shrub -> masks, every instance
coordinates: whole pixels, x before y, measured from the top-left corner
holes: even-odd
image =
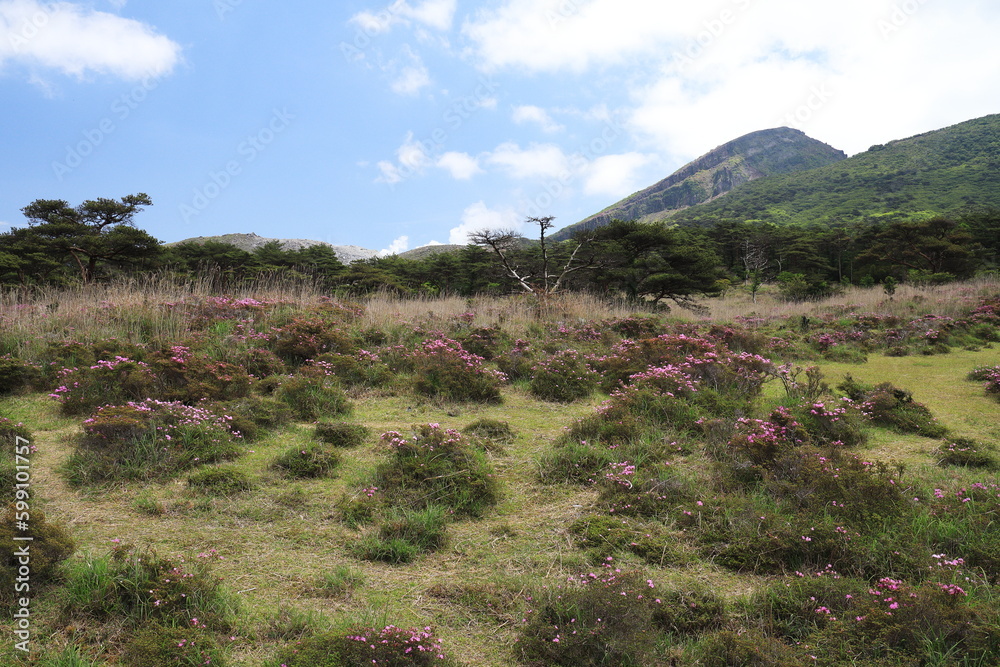
[[[514,441],[516,434],[508,422],[489,418],[481,418],[464,427],[463,432],[482,440],[485,447],[488,451],[503,452],[503,448]]]
[[[441,644],[430,627],[405,630],[389,624],[382,629],[357,627],[344,632],[328,632],[309,636],[281,652],[273,664],[288,667],[365,667],[373,664],[394,667],[424,667],[436,664],[445,664],[446,659]]]
[[[588,396],[597,386],[598,377],[586,363],[583,356],[575,350],[562,350],[539,362],[533,367],[530,388],[531,394],[546,401],[569,402]]]
[[[189,476],[187,482],[188,486],[202,493],[214,495],[229,495],[252,490],[255,485],[252,479],[243,471],[229,467],[218,467],[201,470]]]
[[[358,446],[366,442],[371,435],[371,430],[362,425],[343,422],[321,422],[316,425],[314,432],[314,438],[320,442],[340,448],[349,448]]]
[[[206,665],[225,666],[225,655],[216,638],[202,627],[196,618],[193,623],[189,623],[187,627],[173,627],[155,623],[149,623],[140,628],[125,642],[122,652],[122,664],[128,667],[161,667]]]
[[[1000,365],[996,366],[978,366],[968,373],[967,378],[970,381],[987,381],[993,376],[1000,373]]]
[[[429,396],[458,401],[501,402],[500,386],[506,379],[503,373],[485,368],[483,358],[465,351],[457,341],[444,338],[424,341],[419,350],[413,353],[412,360],[415,370],[414,387],[417,392]]]
[[[492,360],[502,355],[512,343],[510,335],[498,326],[487,326],[473,329],[457,337],[463,349],[488,361]]]
[[[746,461],[755,466],[766,466],[771,463],[783,452],[811,441],[811,436],[804,426],[798,423],[790,411],[782,406],[774,410],[767,420],[742,418],[737,421],[737,430],[729,442],[725,458],[738,463]]]
[[[41,378],[41,371],[33,365],[22,361],[10,355],[2,355],[0,359],[0,396],[14,393],[39,382]]]
[[[289,477],[294,479],[323,477],[331,474],[340,463],[340,456],[327,445],[321,444],[310,444],[303,447],[292,447],[274,461],[272,467]]]
[[[561,665],[580,667],[604,665],[633,665],[652,664],[652,655],[659,633],[655,618],[660,602],[656,596],[653,582],[635,573],[621,573],[606,569],[599,573],[587,573],[571,579],[563,586],[547,588],[532,596],[539,608],[533,611],[522,629],[519,642],[521,657],[526,664],[534,666]]]
[[[379,464],[376,470],[377,483],[389,501],[397,505],[418,508],[441,505],[458,515],[478,516],[500,499],[500,484],[483,453],[472,445],[467,438],[457,431],[443,428],[438,424],[415,425],[413,435],[406,439],[393,430],[384,434],[380,438],[392,448],[392,456],[389,461]]]
[[[292,411],[287,403],[269,396],[250,395],[242,398],[215,404],[213,410],[231,417],[229,423],[231,430],[241,434],[245,441],[257,441],[268,432],[279,428],[290,422],[292,418]]]
[[[605,562],[609,556],[616,556],[622,553],[632,553],[648,562],[662,566],[682,561],[676,549],[677,537],[669,534],[658,523],[645,523],[617,516],[597,515],[580,518],[572,524],[569,530],[576,538],[578,544],[588,550],[594,562]]]
[[[393,372],[377,353],[364,350],[360,350],[352,355],[333,353],[329,353],[318,356],[313,362],[323,365],[334,376],[348,387],[380,387],[389,383],[393,376]]]
[[[155,377],[155,390],[148,395],[155,398],[193,403],[203,400],[229,400],[246,396],[250,392],[251,377],[245,368],[229,363],[213,361],[183,345],[174,345],[168,348],[162,348],[149,354],[145,360]]]
[[[811,634],[824,628],[833,621],[846,617],[853,605],[853,599],[868,589],[868,581],[841,576],[831,568],[808,574],[800,573],[771,584],[751,594],[745,601],[747,612],[766,634],[792,641],[803,641]]]
[[[848,375],[838,388],[854,401],[873,423],[891,428],[902,433],[913,433],[927,437],[936,438],[942,437],[947,433],[947,429],[938,423],[926,406],[914,401],[910,392],[895,387],[890,383],[884,383],[871,387],[858,382]]]
[[[323,574],[318,577],[313,589],[314,593],[321,596],[335,598],[349,596],[353,590],[363,585],[365,581],[363,574],[346,565],[340,565],[331,571]]]
[[[110,360],[97,361],[94,365],[75,368],[65,368],[57,374],[59,385],[50,396],[61,403],[61,412],[66,415],[78,415],[103,405],[142,400],[147,397],[156,395],[155,376],[148,364],[120,356]]]
[[[603,321],[602,325],[608,328],[624,337],[633,339],[646,338],[652,337],[662,333],[662,324],[660,320],[653,316],[647,316],[632,315],[624,317]]]
[[[334,379],[326,377],[315,377],[295,376],[282,382],[275,392],[275,397],[289,405],[295,417],[303,421],[314,421],[324,417],[348,414],[353,408],[343,390]]]
[[[174,402],[164,402],[148,399],[139,403],[103,406],[84,422],[82,438],[63,469],[73,485],[84,485],[119,479],[150,479],[166,477],[193,466],[233,458],[240,453],[240,435],[230,430],[230,420],[205,408],[188,406]]]
[[[365,536],[354,547],[358,556],[368,560],[382,561],[394,564],[409,563],[416,559],[419,555],[437,550],[444,545],[447,533],[447,514],[443,507],[431,505],[419,510],[395,509],[381,522],[376,531]]]
[[[130,545],[119,544],[106,556],[93,557],[74,563],[67,569],[65,586],[62,593],[64,610],[67,614],[102,619],[120,619],[134,626],[153,620],[172,625],[191,626],[191,618],[198,618],[200,625],[226,632],[232,621],[234,603],[211,570],[211,562],[221,558],[215,550],[198,554],[194,561],[182,556],[164,558],[151,549],[140,549]]]
[[[716,342],[683,334],[664,334],[656,338],[637,341],[624,339],[613,347],[610,354],[593,360],[591,365],[602,374],[601,389],[610,392],[623,383],[630,383],[635,376],[653,368],[676,368],[688,374],[699,387],[752,397],[758,394],[766,378],[775,371],[772,361],[758,355],[745,352],[736,353]]]
[[[988,470],[996,470],[1000,468],[1000,464],[994,454],[996,448],[991,445],[982,445],[966,438],[956,438],[942,444],[935,452],[938,466],[957,466],[969,468],[980,468]]]
[[[0,543],[6,545],[0,555],[0,600],[9,600],[27,596],[25,590],[15,586],[22,586],[25,581],[23,577],[18,581],[24,563],[20,562],[22,556],[17,553],[23,546],[27,546],[30,553],[30,583],[33,591],[35,585],[51,581],[55,578],[58,566],[75,551],[75,543],[69,532],[63,527],[48,521],[44,512],[33,506],[30,511],[18,510],[16,503],[10,503],[4,512],[0,524]],[[20,521],[26,521],[31,529],[27,532],[17,529]],[[15,537],[31,536],[33,540],[29,542],[14,541]]]
[[[1000,400],[1000,369],[999,369],[987,376],[984,388],[987,394],[991,395]]]
[[[762,635],[753,631],[739,633],[728,630],[721,630],[701,637],[695,650],[700,665],[707,667],[731,667],[737,665],[741,667],[797,667],[803,664],[801,657],[792,649],[779,641]]]
[[[518,339],[514,341],[513,347],[502,355],[498,356],[495,360],[500,371],[504,373],[507,378],[512,381],[530,378],[534,364],[535,355],[528,340]]]
[[[866,594],[857,596],[847,616],[848,634],[862,654],[877,656],[888,654],[906,655],[929,658],[930,649],[936,644],[958,659],[965,653],[965,643],[973,633],[971,625],[975,615],[965,603],[967,592],[955,584],[935,582],[913,585],[898,579],[883,577],[870,586]],[[973,659],[981,659],[986,656],[969,655]]]
[[[253,378],[261,378],[286,373],[285,363],[270,349],[255,347],[253,348],[241,348],[233,351],[228,358],[234,364],[244,369]]]
[[[272,335],[272,343],[277,354],[290,363],[299,364],[325,353],[333,352],[343,354],[351,354],[354,346],[348,334],[340,327],[339,318],[334,315],[314,314],[296,318],[284,326],[275,330]]]
[[[818,401],[804,401],[793,408],[791,412],[808,434],[812,443],[821,446],[826,445],[840,447],[859,447],[867,441],[867,434],[864,429],[864,407],[854,405],[850,400],[843,400],[837,403],[817,400]]]
[[[676,588],[656,593],[661,601],[654,613],[654,622],[663,629],[674,634],[689,635],[699,634],[722,627],[727,617],[726,606],[722,598],[702,585],[695,584],[680,589]]]
[[[545,482],[558,483],[574,482],[579,483],[592,483],[612,464],[619,460],[621,454],[599,441],[572,438],[564,441],[545,454],[539,462],[539,475]]]
[[[17,448],[28,447],[28,456],[35,451],[34,445],[30,444],[32,440],[32,435],[26,426],[22,423],[16,423],[5,417],[0,417],[0,488],[12,491],[17,481],[18,472],[17,468],[18,462],[15,458],[15,452],[25,456],[23,448],[19,452]]]

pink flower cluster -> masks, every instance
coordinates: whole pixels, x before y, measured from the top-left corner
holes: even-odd
[[[386,650],[399,651],[399,657],[411,654],[415,651],[419,653],[432,653],[438,659],[444,659],[441,641],[434,636],[432,628],[428,627],[421,629],[402,629],[392,625],[388,625],[381,629],[370,629],[362,631],[358,634],[348,635],[347,639],[368,645],[369,649],[373,651]],[[374,657],[371,664],[378,664],[378,660]]]

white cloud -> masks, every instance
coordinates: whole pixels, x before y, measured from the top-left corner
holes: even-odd
[[[463,32],[475,45],[473,53],[483,68],[516,67],[538,72],[565,69],[582,72],[594,65],[620,64],[662,49],[665,42],[675,38],[705,15],[702,4],[659,0],[593,0],[589,2],[558,0],[506,0],[499,8],[481,10],[463,25]]]
[[[516,124],[534,123],[540,126],[543,131],[551,133],[561,131],[564,127],[554,121],[547,111],[541,108],[533,105],[524,105],[513,108],[512,119]]]
[[[404,180],[404,176],[401,170],[394,163],[387,161],[378,161],[377,166],[380,172],[380,176],[376,178],[376,182],[381,182],[393,185]]]
[[[352,16],[349,21],[371,36],[388,33],[397,24],[409,24],[407,18],[436,30],[445,31],[451,29],[458,0],[427,0],[415,6],[411,6],[406,0],[397,0],[379,11],[362,11]]]
[[[393,92],[402,95],[415,95],[423,88],[430,84],[430,78],[429,73],[420,56],[407,45],[403,46],[403,61],[397,60],[391,61],[383,68],[394,77],[390,85]]]
[[[640,170],[656,159],[650,155],[634,152],[622,154],[602,156],[594,160],[585,168],[584,194],[606,196],[619,199],[635,192],[645,185],[638,180]]]
[[[430,27],[443,31],[451,28],[456,10],[457,0],[426,0],[413,8],[407,2],[397,3],[401,5],[400,14],[412,18]]]
[[[436,166],[449,171],[452,177],[458,180],[469,180],[474,176],[483,172],[479,165],[478,159],[465,153],[457,152],[446,152],[436,161]]]
[[[464,245],[468,244],[468,235],[472,232],[487,229],[509,229],[518,230],[524,225],[517,213],[512,209],[490,209],[482,200],[466,208],[463,213],[460,225],[450,230],[449,244]]]
[[[558,178],[563,176],[569,172],[569,160],[560,147],[553,144],[532,144],[528,149],[523,149],[517,144],[513,142],[507,142],[497,147],[485,160],[490,164],[499,166],[510,176],[516,179]]]
[[[378,253],[379,256],[385,256],[398,254],[406,251],[409,247],[409,236],[404,235],[394,239],[387,249],[380,250]]]
[[[501,0],[471,15],[462,27],[472,61],[485,71],[504,69],[561,77],[586,76],[586,82],[611,82],[608,95],[617,95],[631,105],[629,129],[644,151],[656,151],[674,163],[693,158],[746,132],[782,125],[792,113],[795,126],[810,135],[852,153],[883,142],[1000,110],[1000,88],[983,84],[1000,78],[1000,51],[993,46],[1000,21],[1000,7],[986,0],[957,0],[948,4],[917,0],[843,0],[837,3],[807,3],[800,0],[716,0],[706,3],[658,0]],[[816,95],[824,87],[833,94]]]
[[[137,80],[169,74],[180,60],[181,47],[167,37],[157,34],[152,27],[137,21],[67,2],[44,4],[35,0],[10,0],[0,2],[0,67],[8,62],[17,62],[28,66],[54,69],[68,75],[82,77],[89,73],[108,74],[129,80]]]
[[[408,132],[403,142],[396,151],[396,162],[384,160],[377,163],[380,174],[375,181],[392,185],[400,182],[414,175],[422,174],[431,163],[430,159],[422,142],[415,140],[412,132]]]

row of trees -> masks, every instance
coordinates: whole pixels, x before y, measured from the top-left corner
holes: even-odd
[[[60,200],[37,200],[23,209],[28,225],[0,235],[0,283],[23,285],[83,283],[108,279],[125,272],[161,270],[183,279],[211,270],[227,281],[244,281],[275,273],[313,277],[327,288],[364,292],[386,289],[402,292],[466,294],[525,292],[543,296],[563,290],[586,290],[619,294],[635,300],[688,302],[695,295],[716,293],[735,282],[745,282],[754,294],[763,283],[777,283],[789,299],[821,297],[845,282],[872,284],[890,279],[936,281],[966,278],[985,267],[995,267],[1000,249],[1000,210],[971,210],[954,219],[940,217],[922,221],[890,220],[865,224],[794,227],[748,221],[720,220],[710,227],[684,228],[619,220],[564,242],[551,242],[547,233],[553,226],[553,218],[529,218],[537,234],[529,240],[511,231],[482,230],[471,234],[469,246],[416,259],[388,256],[344,265],[329,246],[320,245],[289,252],[273,241],[249,253],[231,245],[212,241],[166,246],[135,225],[134,217],[153,202],[143,193],[117,199],[98,199],[73,207]]]

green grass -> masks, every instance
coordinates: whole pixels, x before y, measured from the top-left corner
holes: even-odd
[[[607,450],[609,462],[634,453],[640,476],[669,501],[656,516],[629,517],[627,526],[603,539],[616,520],[607,511],[628,499],[627,491],[609,493],[602,468],[596,484],[542,483],[538,477],[554,447],[577,420],[591,415],[606,396],[599,393],[573,403],[539,402],[524,383],[503,386],[502,403],[457,403],[419,395],[400,382],[387,389],[350,389],[351,423],[366,427],[372,435],[337,451],[336,475],[290,479],[271,465],[280,455],[316,446],[314,420],[298,420],[242,445],[243,455],[223,465],[223,487],[235,480],[239,485],[199,494],[186,487],[187,477],[220,468],[189,471],[168,479],[116,482],[98,489],[70,487],[59,471],[73,450],[81,420],[60,416],[57,404],[41,394],[0,399],[0,413],[30,425],[38,449],[32,459],[35,498],[50,520],[68,525],[80,549],[69,561],[68,578],[38,592],[37,630],[54,648],[38,662],[66,667],[115,664],[125,642],[120,625],[86,616],[68,622],[58,603],[67,594],[79,609],[110,579],[105,555],[116,540],[150,547],[165,558],[216,550],[224,559],[212,562],[238,618],[223,640],[227,665],[267,665],[281,649],[299,637],[360,626],[433,627],[447,654],[462,665],[513,665],[516,643],[543,592],[600,565],[599,559],[614,557],[614,565],[655,581],[657,594],[707,605],[706,614],[671,617],[675,635],[640,647],[663,661],[695,665],[693,656],[750,650],[725,632],[767,633],[760,619],[740,605],[792,580],[773,572],[765,576],[725,569],[696,536],[709,525],[709,511],[720,498],[717,519],[757,534],[760,525],[739,514],[746,507],[772,513],[774,533],[800,540],[799,531],[828,524],[781,524],[780,503],[765,498],[763,490],[737,491],[709,481],[719,461],[706,455],[703,435],[692,431],[675,451],[653,437],[627,449]],[[377,436],[391,429],[407,435],[415,425],[436,423],[459,430],[476,423],[508,424],[501,442],[476,451],[502,485],[502,496],[469,517],[453,517],[434,507],[422,513],[379,509],[369,524],[345,524],[339,506],[346,497],[362,500],[377,471],[394,454]],[[888,383],[909,391],[957,436],[988,444],[1000,443],[1000,405],[965,377],[974,367],[1000,364],[1000,349],[984,349],[931,356],[887,357],[870,353],[867,364],[820,364],[829,385],[836,386],[847,372],[866,384]],[[941,441],[871,427],[868,442],[857,450],[864,458],[905,463],[902,480],[920,493],[984,480],[983,471],[934,465]],[[911,528],[913,533],[942,539],[976,532],[978,519],[947,520],[920,515]],[[410,545],[388,553],[405,557],[361,558],[358,551],[396,539]],[[777,383],[771,383],[755,409],[765,415],[785,400]],[[991,587],[974,587],[976,603],[996,611]],[[681,526],[676,520],[680,508],[704,512],[700,523]],[[546,335],[548,324],[542,321],[522,330],[517,335]],[[441,329],[462,326],[442,317],[426,325]],[[651,557],[650,544],[668,548],[670,558]],[[681,439],[664,423],[659,438]],[[555,337],[550,344],[572,345]],[[12,627],[4,618],[0,632]]]

